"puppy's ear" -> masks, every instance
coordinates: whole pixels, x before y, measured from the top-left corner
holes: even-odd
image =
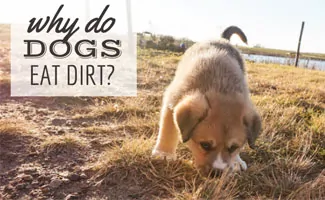
[[[255,111],[254,114],[249,116],[245,116],[244,119],[244,124],[246,127],[246,132],[247,136],[248,144],[251,149],[256,149],[255,142],[260,133],[262,128],[261,119],[259,115]]]
[[[177,126],[181,135],[183,143],[187,142],[191,137],[196,126],[207,116],[209,108],[209,102],[206,96],[198,92],[195,93],[187,96],[178,103],[175,107],[173,116],[175,125]]]

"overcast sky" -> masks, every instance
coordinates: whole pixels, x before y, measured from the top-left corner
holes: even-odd
[[[222,30],[230,25],[237,25],[246,33],[250,47],[259,44],[264,47],[291,50],[296,50],[302,21],[305,21],[305,28],[302,40],[301,51],[306,52],[316,52],[325,53],[325,0],[313,0],[309,1],[301,0],[288,0],[284,1],[276,0],[263,1],[259,0],[183,0],[131,0],[132,4],[132,22],[134,31],[150,31],[154,33],[172,35],[178,37],[187,37],[193,40],[198,41],[210,39],[218,39]],[[42,0],[1,0],[0,15],[0,23],[11,23],[25,21],[31,16],[44,16],[49,15],[53,16],[60,2],[57,0],[46,1]],[[91,16],[98,16],[106,4],[112,4],[106,16],[114,16],[117,20],[117,24],[115,29],[126,30],[126,5],[124,0],[96,0],[89,3],[88,11]],[[87,10],[86,5],[87,0],[65,0],[64,2],[66,9],[70,9],[69,14],[73,16],[74,13],[84,16]],[[237,36],[232,36],[232,43],[244,45]]]

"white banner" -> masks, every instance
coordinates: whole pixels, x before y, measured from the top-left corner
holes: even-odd
[[[11,25],[11,96],[135,96],[137,91],[136,48],[136,34],[132,33],[130,18],[130,9],[126,5],[122,6],[114,1],[107,1],[100,7],[96,4],[96,9],[92,9],[76,12],[76,8],[73,4],[57,3],[57,7],[51,6],[43,9],[48,10],[48,15],[42,16],[36,12],[27,15],[31,17],[26,17],[26,22],[20,23],[15,23]],[[113,13],[125,13],[128,17],[117,18]],[[83,1],[78,1],[79,5]]]

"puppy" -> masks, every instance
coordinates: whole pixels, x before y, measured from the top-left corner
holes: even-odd
[[[232,26],[223,31],[220,41],[210,41],[195,44],[186,51],[177,68],[174,79],[167,88],[164,94],[160,120],[158,137],[154,148],[152,152],[153,156],[162,156],[175,159],[177,146],[180,141],[187,144],[192,153],[196,167],[206,173],[217,170],[221,171],[229,167],[232,168],[240,166],[241,170],[247,170],[247,165],[240,157],[239,153],[246,141],[252,149],[261,129],[261,119],[250,98],[249,91],[246,79],[244,62],[238,50],[232,46],[229,42],[230,37],[234,34],[239,35],[243,42],[247,43],[247,38],[240,28]]]

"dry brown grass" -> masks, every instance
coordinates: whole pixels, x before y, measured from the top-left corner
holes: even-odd
[[[280,198],[297,199],[305,197],[325,197],[323,186],[324,176],[320,174],[325,166],[324,157],[325,146],[324,137],[325,127],[324,120],[325,114],[324,110],[325,100],[324,95],[325,79],[324,72],[320,72],[283,66],[260,64],[248,64],[248,78],[253,98],[263,118],[263,132],[257,143],[260,148],[255,152],[246,147],[244,155],[249,165],[248,171],[231,177],[224,182],[223,178],[207,179],[200,176],[189,162],[190,155],[185,146],[181,145],[178,152],[179,160],[174,162],[168,162],[153,160],[149,157],[157,132],[162,93],[172,78],[179,57],[172,55],[165,54],[161,56],[160,52],[145,51],[141,50],[139,60],[139,94],[137,98],[107,98],[101,106],[95,107],[88,113],[81,117],[103,118],[112,122],[110,132],[122,129],[127,132],[128,137],[123,140],[122,145],[107,149],[98,160],[100,161],[93,167],[97,173],[96,180],[105,182],[110,180],[114,175],[131,185],[140,182],[144,185],[150,183],[150,187],[144,191],[162,197],[172,197],[176,199],[207,199],[242,198],[267,199]],[[106,133],[100,129],[93,129],[94,133]],[[151,61],[146,61],[148,53]],[[129,176],[133,177],[133,181],[128,180]],[[177,183],[180,178],[182,184]],[[145,194],[140,192],[140,196]]]
[[[16,137],[23,135],[29,135],[30,131],[27,127],[31,127],[25,122],[21,120],[13,119],[0,119],[0,136],[3,137],[7,136]]]
[[[191,155],[184,144],[179,145],[177,161],[154,160],[150,156],[158,130],[159,115],[163,92],[172,79],[181,54],[159,51],[138,49],[138,97],[98,97],[81,99],[77,98],[55,98],[51,104],[66,105],[70,108],[71,119],[75,124],[64,128],[72,128],[76,131],[61,136],[55,135],[40,138],[42,151],[46,153],[60,154],[72,151],[81,154],[87,152],[93,159],[81,167],[90,169],[93,174],[91,181],[100,190],[98,198],[104,196],[110,199],[117,197],[121,199],[135,198],[142,199],[292,199],[325,199],[325,178],[324,174],[325,162],[325,72],[314,71],[287,66],[247,63],[248,78],[252,98],[262,116],[263,122],[263,131],[257,142],[258,149],[255,151],[245,147],[242,157],[247,161],[249,167],[247,171],[239,174],[212,178],[202,177],[191,164]],[[0,121],[0,135],[7,132],[26,133],[22,126]],[[86,127],[81,126],[81,122],[87,122]],[[6,84],[10,81],[2,77]],[[89,199],[96,197],[88,194]],[[62,112],[60,118],[67,114]],[[106,145],[109,140],[113,142]]]
[[[172,55],[165,52],[139,50],[138,78],[138,98],[106,98],[98,100],[98,104],[94,106],[89,106],[90,112],[76,115],[76,119],[103,119],[109,121],[110,125],[106,127],[89,127],[84,129],[85,133],[96,135],[104,135],[108,138],[116,137],[116,133],[123,134],[122,144],[108,148],[98,159],[97,163],[91,163],[92,169],[96,171],[95,182],[105,183],[110,182],[112,178],[122,180],[117,184],[140,184],[145,188],[137,193],[139,197],[149,194],[161,197],[172,197],[176,199],[215,199],[236,197],[241,198],[254,198],[261,199],[278,198],[321,197],[325,197],[322,187],[324,177],[320,173],[325,166],[324,157],[325,146],[324,139],[325,126],[323,122],[325,118],[324,109],[325,100],[323,91],[325,80],[324,72],[320,72],[284,66],[257,64],[248,64],[248,78],[253,98],[263,118],[263,132],[257,143],[259,148],[256,152],[246,148],[244,155],[249,165],[248,171],[231,177],[228,181],[223,181],[223,178],[208,179],[200,176],[189,162],[190,155],[185,146],[181,145],[178,152],[179,160],[175,161],[167,161],[151,160],[150,155],[157,132],[162,93],[173,77],[179,56]]]
[[[1,90],[3,88],[10,88],[10,77],[7,76],[3,74],[4,75],[0,77],[0,86]]]
[[[74,134],[64,134],[66,135],[54,136],[50,136],[46,138],[45,139],[41,144],[40,146],[42,150],[45,154],[52,154],[69,153],[81,151],[83,149],[87,146],[87,142],[78,136]]]
[[[10,68],[10,26],[8,25],[0,24],[0,62],[0,67],[4,72],[8,72]]]
[[[137,196],[157,195],[161,197],[168,197],[172,196],[176,199],[187,199],[191,198],[198,199],[202,198],[205,199],[213,197],[219,199],[230,198],[235,197],[238,193],[235,188],[236,181],[234,177],[225,174],[218,179],[208,179],[200,175],[189,160],[181,159],[175,161],[152,159],[150,155],[154,142],[154,138],[139,137],[141,138],[129,138],[125,139],[121,147],[117,146],[106,150],[100,157],[97,162],[90,167],[97,172],[93,178],[96,183],[102,185],[108,184],[113,180],[119,180],[118,184],[125,185],[141,185],[143,190],[138,192]]]

